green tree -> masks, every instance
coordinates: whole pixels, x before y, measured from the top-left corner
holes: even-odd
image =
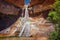
[[[59,33],[60,29],[60,0],[56,0],[56,1],[52,6],[55,10],[53,12],[53,10],[49,12],[48,17],[47,19],[53,22],[54,23],[55,31],[50,33],[50,40],[60,40],[60,31]]]

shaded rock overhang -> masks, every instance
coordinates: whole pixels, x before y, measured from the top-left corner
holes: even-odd
[[[32,6],[38,4],[48,5],[53,4],[55,0],[31,0],[30,3],[29,7],[30,6]],[[24,0],[3,0],[9,3],[11,3],[19,7],[23,7],[24,5]]]
[[[21,13],[20,10],[22,10],[22,8],[24,7],[24,0],[2,0],[3,2],[0,2],[1,7],[0,7],[0,12],[4,13],[4,14],[12,14],[12,15],[17,15],[19,12]],[[34,13],[37,13],[42,11],[45,10],[45,9],[48,10],[48,9],[51,9],[51,7],[49,5],[53,4],[55,2],[55,0],[31,0],[30,4],[29,4],[29,7],[34,7],[33,11],[34,10]],[[42,5],[42,10],[40,5]],[[3,2],[5,2],[4,4]],[[7,3],[7,5],[5,3]],[[35,7],[36,5],[37,7]],[[37,11],[36,9],[38,9]],[[35,9],[35,10],[34,10]]]

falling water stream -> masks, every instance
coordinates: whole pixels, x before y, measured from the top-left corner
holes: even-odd
[[[19,31],[20,29],[19,34],[18,36],[22,36],[23,35],[27,37],[29,36],[30,32],[30,24],[28,11],[28,5],[26,5],[24,6],[25,10],[25,16],[22,18],[21,19],[20,23],[16,26],[15,31],[14,29],[10,35],[13,35],[17,30],[18,32],[18,28],[20,28]]]
[[[22,36],[22,34],[27,37],[29,36],[30,32],[30,23],[28,17],[29,19],[28,9],[28,5],[30,2],[30,0],[24,0],[24,2],[25,6],[24,4],[25,11],[25,15],[23,19],[21,21],[21,25],[20,26],[22,27],[20,31],[19,36]],[[24,35],[23,33],[24,31]]]
[[[20,30],[19,36],[22,36],[23,33],[23,31],[25,36],[29,36],[30,30],[30,23],[28,17],[29,19],[28,9],[28,5],[25,5],[25,15],[23,19],[21,21],[21,25],[19,25],[23,28]]]

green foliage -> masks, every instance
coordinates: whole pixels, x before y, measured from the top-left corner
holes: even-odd
[[[57,24],[57,23],[60,24],[60,20],[59,22],[60,18],[60,1],[58,1],[54,3],[53,6],[55,10],[56,11],[50,11],[48,15],[49,17],[47,18],[52,19],[49,21],[52,21]]]
[[[54,23],[55,31],[50,33],[50,40],[60,40],[60,31],[59,33],[60,29],[60,0],[56,0],[56,2],[52,5],[55,10],[56,11],[50,11],[48,15],[48,18],[46,18]]]
[[[60,40],[60,35],[59,37],[60,33],[56,32],[51,32],[50,35],[50,40]]]

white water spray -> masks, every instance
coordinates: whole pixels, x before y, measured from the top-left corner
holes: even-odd
[[[29,37],[30,31],[30,23],[28,19],[29,18],[28,9],[28,5],[23,6],[25,7],[25,15],[23,19],[21,21],[21,27],[22,29],[20,31],[19,36],[22,36],[22,34],[27,37],[28,35]],[[23,34],[23,32],[24,32],[24,33]]]

